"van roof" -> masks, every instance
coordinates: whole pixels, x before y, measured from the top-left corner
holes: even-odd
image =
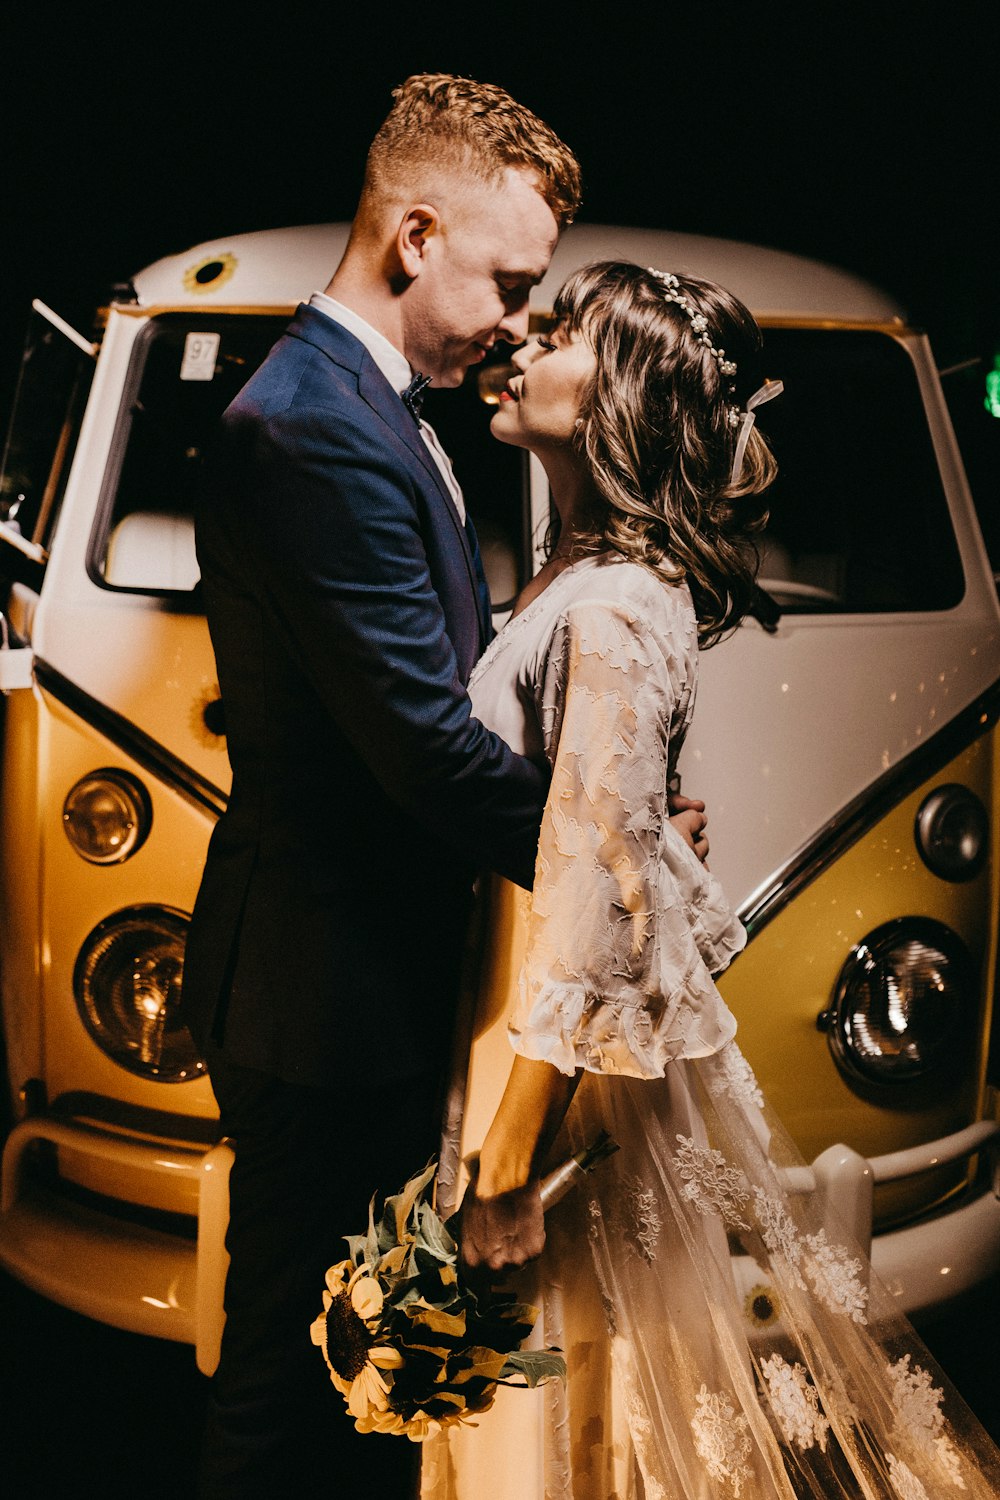
[[[844,269],[784,251],[734,240],[652,229],[582,223],[570,227],[561,237],[545,279],[532,293],[531,307],[540,311],[550,308],[554,292],[570,272],[590,260],[616,258],[704,276],[729,288],[759,317],[823,319],[883,322],[905,317],[903,308],[886,292]],[[135,274],[133,284],[142,306],[291,306],[326,286],[346,246],[350,226],[347,222],[275,228],[220,237],[159,260]]]

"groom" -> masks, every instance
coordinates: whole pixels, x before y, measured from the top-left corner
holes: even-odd
[[[475,872],[487,867],[529,886],[547,777],[472,718],[464,684],[490,633],[489,603],[474,532],[449,461],[418,411],[422,384],[454,388],[500,339],[519,344],[528,334],[528,297],[580,202],[579,164],[550,128],[499,88],[445,75],[408,78],[372,144],[348,249],[325,292],[313,294],[226,413],[197,533],[205,602],[225,708],[233,794],[212,839],[187,945],[182,1013],[207,1059],[224,1132],[233,1142],[225,1336],[210,1395],[199,1495],[206,1500],[304,1495],[314,1486],[402,1499],[414,1492],[417,1448],[401,1439],[356,1435],[309,1336],[329,1264],[344,1255],[343,1235],[364,1229],[371,1195],[395,1191],[436,1152],[463,934]]]

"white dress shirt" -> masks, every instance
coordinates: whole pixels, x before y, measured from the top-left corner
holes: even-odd
[[[316,291],[309,298],[310,304],[343,326],[363,344],[380,370],[391,385],[401,396],[409,384],[414,373],[404,355],[383,335],[354,311],[322,292]],[[422,438],[436,464],[464,525],[466,515],[464,499],[450,460],[430,424],[420,418],[418,425]]]

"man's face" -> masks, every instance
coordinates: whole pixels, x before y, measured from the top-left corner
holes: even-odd
[[[520,344],[527,337],[529,292],[546,271],[558,238],[560,226],[527,172],[509,168],[504,181],[496,188],[476,183],[465,191],[459,204],[445,214],[425,243],[421,271],[408,287],[404,300],[404,351],[413,368],[432,376],[435,387],[460,386],[468,366],[482,361],[498,339]]]

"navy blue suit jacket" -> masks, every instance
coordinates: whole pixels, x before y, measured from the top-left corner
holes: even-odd
[[[233,1062],[311,1085],[407,1076],[443,1060],[447,1047],[470,892],[476,871],[490,868],[529,886],[548,772],[514,753],[472,717],[464,684],[490,633],[488,599],[472,530],[463,528],[417,425],[358,339],[316,309],[304,305],[226,413],[196,525],[205,604],[218,667],[233,780],[230,804],[213,834],[187,945],[182,1012],[197,1041],[213,1036]]]

